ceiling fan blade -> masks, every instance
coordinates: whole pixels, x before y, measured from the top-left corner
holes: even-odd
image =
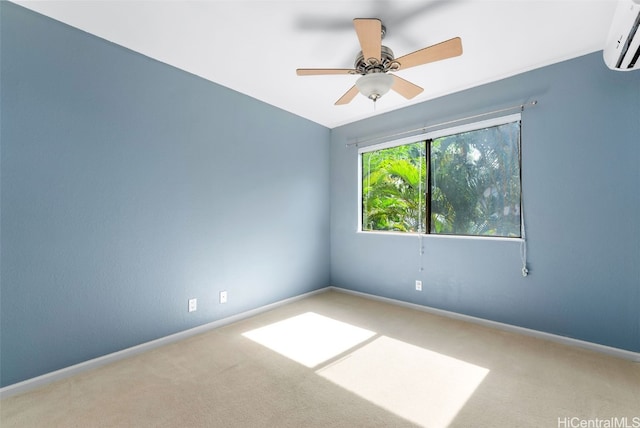
[[[394,79],[393,84],[391,88],[392,89],[407,99],[411,99],[423,92],[423,88],[420,87],[396,75],[393,75]]]
[[[355,97],[359,92],[358,88],[355,85],[349,89],[342,97],[335,102],[335,105],[344,105],[350,103]]]
[[[461,55],[462,53],[462,46],[460,37],[456,37],[449,40],[424,48],[396,59],[400,64],[400,70],[403,70],[412,67],[449,58]]]
[[[312,69],[297,69],[296,72],[298,76],[319,75],[336,75],[351,74],[355,74],[358,72],[353,69],[316,69],[310,68]]]
[[[357,18],[353,20],[354,25],[363,53],[365,61],[370,58],[374,58],[380,61],[381,59],[382,24],[379,19],[373,19]]]

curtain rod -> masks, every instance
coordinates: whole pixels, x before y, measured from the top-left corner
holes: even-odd
[[[356,146],[378,140],[382,140],[402,136],[409,134],[426,131],[426,130],[441,126],[478,118],[504,112],[511,111],[518,109],[522,112],[525,107],[532,107],[538,104],[538,100],[534,100],[527,103],[522,104],[488,112],[448,121],[400,132],[379,137],[375,137],[359,141],[352,142],[345,145],[347,147]]]

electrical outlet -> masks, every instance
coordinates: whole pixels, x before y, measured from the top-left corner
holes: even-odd
[[[197,310],[197,299],[195,298],[188,300],[188,310],[189,312],[193,312]]]
[[[422,281],[420,280],[416,280],[415,283],[415,287],[416,291],[422,291]]]
[[[227,291],[221,291],[220,294],[220,303],[224,304],[225,303],[227,302]]]

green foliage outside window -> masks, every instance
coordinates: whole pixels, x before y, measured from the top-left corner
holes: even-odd
[[[426,172],[425,141],[364,153],[362,159],[363,183],[363,230],[378,230],[412,232],[424,232],[426,215],[425,206]]]
[[[438,234],[520,237],[520,156],[519,151],[520,121],[404,145],[362,153],[362,230],[379,231],[423,232]]]

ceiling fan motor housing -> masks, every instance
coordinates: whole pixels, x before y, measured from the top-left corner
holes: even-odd
[[[395,71],[399,68],[400,64],[396,61],[392,50],[386,46],[382,45],[381,48],[381,59],[379,62],[377,58],[364,58],[363,52],[361,50],[355,59],[354,67],[358,74],[365,75],[371,73],[380,72],[385,73],[389,71]]]

